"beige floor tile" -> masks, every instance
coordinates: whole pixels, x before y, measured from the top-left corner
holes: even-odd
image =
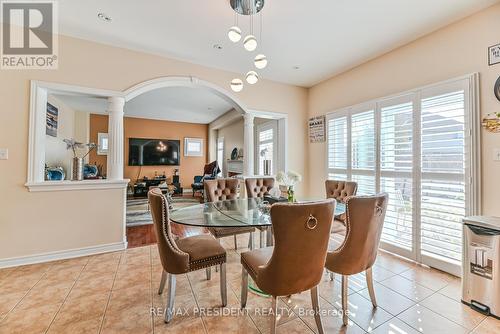
[[[0,314],[5,314],[12,310],[21,300],[25,295],[27,293],[22,291],[20,292],[14,292],[10,293],[0,294]]]
[[[323,329],[325,333],[365,333],[365,331],[358,326],[351,320],[349,320],[348,326],[343,326],[342,313],[338,309],[334,307],[323,299],[320,297],[320,313],[322,321]],[[308,307],[308,308],[297,314],[306,324],[310,328],[316,333],[318,333],[317,325],[315,321],[314,312],[312,311],[312,307]]]
[[[379,252],[376,260],[375,265],[379,266],[394,273],[399,274],[410,269],[412,269],[418,265],[413,262],[405,260],[396,256],[383,252]]]
[[[177,324],[172,323],[166,324],[163,322],[159,323],[155,323],[154,332],[156,334],[206,334],[205,328],[203,322],[200,318],[196,318],[180,323],[175,323]]]
[[[0,282],[1,284],[2,280],[6,279],[10,274],[16,270],[16,268],[14,267],[10,268],[6,268],[0,269]]]
[[[434,293],[433,291],[401,276],[395,276],[381,282],[379,283],[398,293],[416,302],[419,302],[428,297]]]
[[[58,329],[63,328],[66,326],[74,326],[80,328],[81,326],[85,326],[86,320],[98,318],[101,320],[104,314],[109,297],[108,293],[99,295],[91,295],[73,299],[67,299],[62,306],[55,318],[51,328],[54,327]],[[93,321],[87,325],[92,327]]]
[[[53,304],[51,305],[46,305],[42,307],[31,308],[20,310],[22,309],[15,309],[6,316],[0,324],[0,334],[14,334],[18,333],[23,334],[29,333],[32,334],[45,332],[49,326],[56,313],[61,306],[57,304]]]
[[[486,319],[482,321],[478,327],[476,327],[472,333],[477,334],[496,334],[500,333],[500,320],[496,319],[492,317],[487,317]]]
[[[439,292],[439,293],[455,300],[459,302],[461,302],[462,293],[461,280],[462,279],[457,278],[452,280],[449,284],[437,292]]]
[[[377,283],[374,284],[375,296],[378,305],[388,312],[394,316],[413,306],[415,302],[382,285]],[[370,300],[368,289],[364,289],[359,292],[358,293],[370,302]]]
[[[101,277],[97,276],[93,278],[89,278],[79,279],[73,287],[68,297],[73,299],[90,295],[110,294],[109,293],[111,290],[113,283],[113,279],[106,275]]]
[[[451,282],[455,277],[451,275],[445,273],[431,268],[421,267],[417,267],[410,270],[404,272],[400,274],[400,275],[432,290],[436,291],[443,288]]]
[[[396,317],[415,329],[423,333],[429,334],[433,334],[454,333],[452,334],[468,333],[469,331],[465,328],[442,316],[418,304],[416,305]]]
[[[370,331],[392,318],[392,315],[380,307],[374,308],[370,302],[358,294],[353,294],[348,297],[349,318],[355,323],[359,326],[366,331]],[[342,310],[341,303],[340,301],[334,305],[337,309]]]
[[[438,293],[427,298],[420,303],[422,305],[439,314],[453,321],[470,330],[472,330],[484,320],[485,316],[471,309],[470,307],[463,304]]]
[[[341,300],[341,283],[335,280],[330,282],[329,278],[325,278],[319,285],[319,295],[330,303],[333,304],[336,302]],[[356,292],[350,288],[348,288],[348,296]]]
[[[270,297],[266,298],[250,293],[249,294],[246,307],[246,310],[258,328],[263,333],[268,333],[270,329],[270,323],[272,300]],[[285,302],[279,298],[278,303],[278,315],[277,322],[278,326],[291,321],[297,318],[297,316],[292,309],[296,308],[295,303],[291,302]]]
[[[9,275],[9,278],[5,280],[0,283],[0,295],[9,293],[18,292],[27,292],[46,274],[42,273],[33,273],[24,275],[22,274],[17,277],[12,276],[18,272],[16,271],[11,275]]]
[[[215,287],[197,291],[195,291],[195,296],[199,307],[208,309],[215,308],[220,308],[222,305],[221,295],[219,286]],[[235,294],[232,289],[228,288],[227,291],[227,305],[234,305],[239,303],[237,298]]]
[[[112,291],[108,307],[108,311],[117,311],[126,310],[127,308],[139,306],[149,310],[152,305],[152,299],[151,290],[140,286],[133,286],[133,287]]]
[[[277,327],[277,334],[298,334],[315,333],[300,319],[296,319],[291,321]]]
[[[259,331],[254,323],[250,317],[246,315],[234,316],[226,315],[224,316],[204,316],[203,321],[208,334],[232,333],[239,334],[249,334],[253,333],[255,334],[259,334]]]
[[[419,334],[420,332],[395,317],[386,322],[378,327],[373,331],[370,333],[377,334]]]
[[[95,334],[99,333],[100,328],[102,320],[102,316],[97,318],[86,318],[82,320],[69,322],[64,324],[58,323],[53,323],[49,328],[47,332],[49,334],[65,334],[69,333],[74,334]]]
[[[130,304],[128,307],[122,309],[108,310],[106,312],[101,333],[132,333],[137,334],[148,333],[152,333],[153,329],[152,322],[152,317],[150,311],[150,306]]]
[[[62,304],[68,295],[70,291],[72,286],[66,283],[56,285],[48,286],[43,286],[39,287],[35,285],[16,307],[16,309],[22,309],[35,308],[51,304]]]

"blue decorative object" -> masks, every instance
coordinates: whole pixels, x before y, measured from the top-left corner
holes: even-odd
[[[47,168],[46,169],[46,180],[49,181],[61,181],[65,179],[65,172],[63,168],[61,167],[49,167]]]
[[[96,165],[92,165],[86,164],[84,166],[84,170],[83,175],[84,173],[84,179],[89,179],[96,178],[98,175],[98,169]]]

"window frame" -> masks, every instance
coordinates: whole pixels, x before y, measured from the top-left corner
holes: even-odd
[[[427,97],[450,91],[450,86],[464,91],[465,127],[464,133],[465,137],[465,158],[464,181],[466,189],[465,194],[466,215],[481,215],[481,164],[479,86],[479,73],[474,73],[464,76],[420,87],[403,92],[347,107],[330,112],[326,114],[327,133],[325,149],[325,173],[327,180],[330,174],[345,174],[348,180],[352,178],[352,145],[351,141],[352,121],[352,115],[369,110],[374,110],[375,148],[376,152],[375,173],[375,189],[379,192],[381,177],[395,177],[406,174],[411,176],[413,188],[412,201],[414,206],[412,215],[413,223],[413,246],[411,251],[405,252],[400,248],[387,243],[381,242],[381,247],[389,251],[394,252],[418,262],[422,262],[457,275],[461,274],[460,267],[451,264],[447,265],[421,254],[420,205],[420,198],[422,173],[421,168],[421,133],[421,102]],[[412,157],[413,167],[410,172],[394,171],[384,171],[381,167],[381,145],[380,141],[381,111],[384,106],[392,105],[413,101],[413,110]],[[333,168],[329,168],[329,144],[330,140],[329,129],[330,120],[345,117],[347,121],[347,170]]]

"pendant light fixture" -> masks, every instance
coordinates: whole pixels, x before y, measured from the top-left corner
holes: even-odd
[[[237,78],[236,78],[231,81],[231,89],[235,92],[240,92],[243,88],[243,81],[241,79]]]
[[[243,44],[245,49],[248,51],[254,51],[257,47],[257,41],[254,35],[247,35],[244,40]]]
[[[246,79],[247,83],[251,84],[252,85],[258,82],[259,78],[258,74],[254,71],[249,71],[246,75]]]
[[[229,0],[230,4],[235,13],[235,19],[234,24],[228,31],[228,37],[231,42],[238,43],[242,37],[242,31],[238,24],[238,15],[242,15],[249,16],[250,31],[243,40],[243,46],[247,51],[252,52],[256,50],[259,45],[262,45],[262,13],[260,13],[260,41],[258,41],[254,34],[254,20],[253,16],[260,12],[263,8],[265,0]],[[254,65],[256,69],[265,69],[268,63],[267,57],[264,54],[260,53],[253,58]],[[257,83],[259,79],[258,73],[253,70],[249,70],[245,76],[245,80],[248,84],[252,85]],[[234,92],[238,92],[242,91],[244,85],[243,80],[236,78],[231,81],[231,88]]]

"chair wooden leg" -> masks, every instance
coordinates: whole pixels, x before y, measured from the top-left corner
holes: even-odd
[[[348,314],[347,316],[348,310],[348,276],[346,275],[342,275],[342,309],[343,321],[343,325],[346,326],[348,325]]]
[[[236,251],[237,249],[237,235],[234,235],[234,247]]]
[[[374,288],[373,283],[373,279],[372,268],[370,268],[366,270],[366,280],[370,297],[373,307],[377,308],[377,305]]]
[[[207,267],[206,270],[206,276],[207,280],[211,280],[211,267]]]
[[[171,274],[168,274],[168,292],[166,310],[165,319],[165,323],[169,323],[172,319],[174,312],[174,308],[173,310],[174,304],[176,285],[176,279],[175,275]]]
[[[226,263],[221,263],[220,266],[220,289],[222,302],[222,306],[225,307],[227,304],[227,293],[226,274]]]
[[[242,275],[241,294],[241,307],[243,310],[246,306],[248,293],[248,273],[244,267],[242,267]]]
[[[275,334],[276,332],[277,320],[278,316],[277,307],[277,298],[278,297],[274,296],[272,298],[272,308],[271,323],[270,330],[271,334]]]
[[[162,272],[162,274],[159,288],[158,293],[160,295],[162,294],[164,289],[167,277],[167,273],[164,269]]]
[[[324,332],[320,314],[319,299],[318,289],[317,286],[310,290],[311,294],[312,308],[313,306],[314,316],[315,320],[318,331],[319,334],[323,334]]]

